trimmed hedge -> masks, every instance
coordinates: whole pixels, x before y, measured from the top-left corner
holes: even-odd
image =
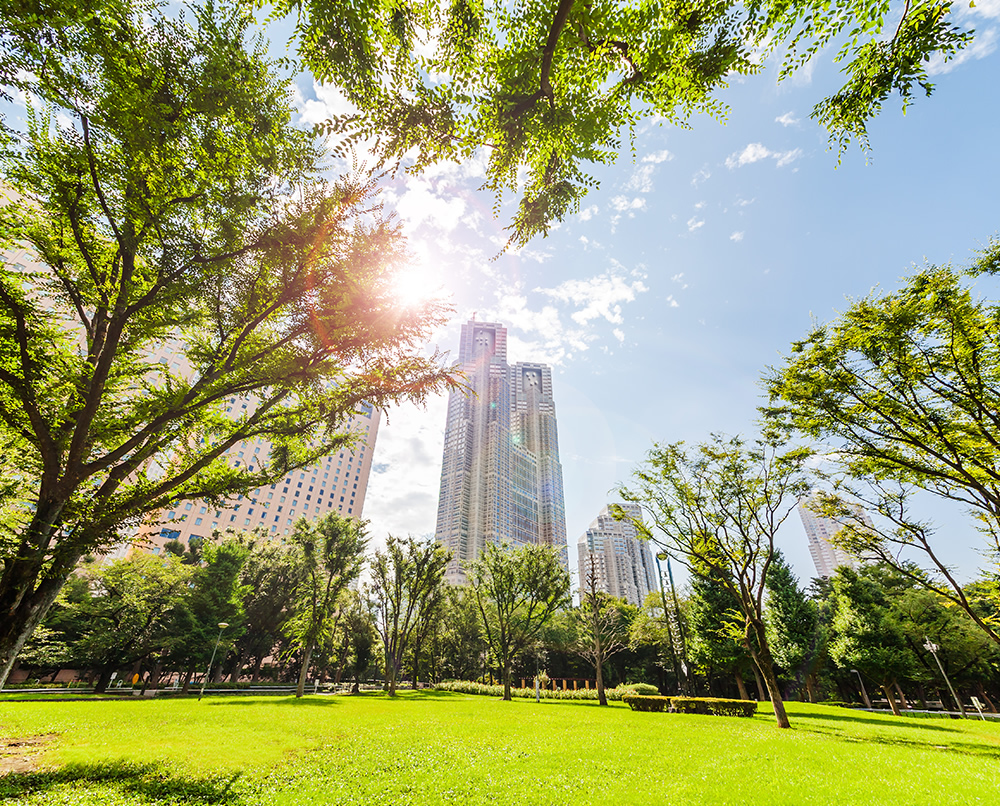
[[[672,710],[679,713],[745,717],[753,717],[757,710],[757,701],[715,698],[670,697]]]
[[[662,712],[670,705],[671,698],[657,695],[627,694],[622,697],[622,701],[630,707],[633,711]]]

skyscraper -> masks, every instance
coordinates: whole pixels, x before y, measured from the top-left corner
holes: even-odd
[[[832,538],[843,526],[836,521],[819,515],[809,508],[810,501],[799,502],[798,509],[808,540],[809,550],[819,577],[831,577],[839,566],[857,567],[857,560],[841,548],[832,543]],[[863,522],[871,523],[860,507],[855,507]]]
[[[638,538],[632,522],[627,520],[619,521],[612,516],[609,507],[605,506],[578,541],[578,565],[581,590],[590,584],[586,576],[592,572],[597,575],[597,588],[636,605],[641,605],[650,591],[657,589],[656,575],[653,558],[648,543]],[[641,520],[642,516],[641,508],[634,504],[620,504],[628,515]]]
[[[551,545],[558,550],[564,566],[568,566],[563,486],[550,367],[535,363],[507,364],[506,330],[501,324],[471,321],[462,326],[459,360],[471,390],[450,393],[448,407],[435,538],[453,553],[453,560],[446,573],[450,582],[465,583],[462,563],[476,559],[487,545],[507,542],[514,546],[526,544]]]

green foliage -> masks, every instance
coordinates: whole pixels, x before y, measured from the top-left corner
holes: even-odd
[[[662,712],[666,710],[671,702],[671,698],[662,696],[630,694],[623,696],[622,701],[635,711]]]
[[[997,339],[1000,305],[973,293],[973,282],[979,290],[997,272],[1000,242],[994,238],[968,267],[926,266],[905,280],[898,292],[877,292],[854,302],[834,323],[815,326],[805,339],[796,342],[782,366],[770,370],[765,382],[772,399],[765,412],[771,421],[835,447],[828,459],[836,471],[831,491],[820,497],[818,509],[846,524],[837,539],[854,554],[889,564],[964,608],[998,644],[1000,633],[968,603],[961,586],[936,551],[933,526],[910,514],[909,500],[916,489],[968,506],[987,539],[992,570],[1000,559],[1000,446],[1000,425],[995,414],[1000,408],[1000,343]],[[873,524],[860,516],[857,502],[878,517]],[[906,563],[920,557],[922,574]]]
[[[825,650],[825,636],[819,621],[818,607],[799,587],[796,578],[781,552],[775,552],[766,583],[767,593],[765,615],[768,641],[776,663],[784,669],[789,676],[800,681],[809,675],[821,661]]]
[[[301,657],[297,696],[303,696],[305,679],[308,672],[313,651],[331,640],[335,627],[334,616],[341,594],[360,572],[367,543],[367,522],[342,517],[334,511],[312,522],[301,517],[295,524],[292,539],[299,551],[300,575],[294,598],[295,603],[293,614],[282,626],[283,632],[293,640],[293,645],[301,651]]]
[[[659,694],[659,689],[655,686],[644,683],[633,683],[624,685],[624,688],[631,690],[638,695],[651,696],[655,696]]]
[[[370,595],[370,605],[383,642],[386,681],[389,693],[393,695],[404,657],[414,636],[428,619],[436,616],[447,594],[444,579],[445,568],[451,557],[450,553],[434,541],[419,541],[410,536],[405,540],[389,536],[385,552],[376,551],[371,567],[372,582],[367,589]]]
[[[656,116],[683,127],[699,112],[722,119],[728,107],[718,98],[732,76],[760,73],[763,56],[787,48],[778,79],[785,79],[833,42],[839,46],[834,59],[845,62],[846,86],[817,106],[814,116],[844,148],[853,137],[867,148],[866,125],[893,92],[908,104],[915,89],[930,93],[926,62],[933,55],[952,58],[972,40],[953,23],[949,0],[926,0],[906,6],[898,23],[887,2],[862,4],[849,0],[759,0],[743,5],[727,2],[686,3],[676,0],[487,3],[482,0],[407,0],[382,4],[347,0],[280,0],[275,12],[295,16],[299,53],[318,79],[337,86],[358,110],[327,121],[325,129],[340,136],[344,152],[364,138],[375,142],[387,162],[415,153],[418,170],[437,160],[466,160],[485,147],[489,158],[484,186],[495,194],[497,211],[506,193],[520,193],[509,244],[521,246],[575,209],[595,180],[585,171],[588,163],[612,163],[622,147],[623,132],[631,133],[641,120]]]
[[[679,713],[748,717],[754,716],[757,710],[758,702],[750,700],[738,700],[715,698],[678,697],[669,698],[672,709]]]
[[[0,266],[0,446],[11,444],[23,477],[17,483],[31,517],[3,546],[0,588],[0,678],[80,557],[120,541],[122,529],[180,498],[202,498],[218,502],[271,481],[352,441],[343,426],[359,407],[415,399],[456,384],[438,358],[424,356],[424,338],[444,312],[440,305],[400,309],[391,284],[403,254],[400,227],[380,211],[371,175],[320,181],[323,157],[315,137],[292,124],[290,84],[278,78],[247,9],[214,3],[192,6],[185,11],[138,1],[106,3],[91,11],[18,3],[0,15],[0,47],[18,68],[0,78],[24,94],[28,111],[0,153],[0,180],[8,190],[0,211],[0,245],[21,244],[29,251],[28,266]],[[276,446],[264,464],[247,466],[225,458],[229,447],[260,436]],[[238,397],[253,403],[244,416],[229,416],[230,402]],[[178,360],[156,361],[161,352]]]
[[[507,545],[489,545],[475,562],[469,563],[466,570],[481,617],[487,643],[501,667],[505,690],[504,698],[509,699],[513,661],[531,645],[552,615],[569,602],[570,581],[568,573],[560,564],[557,550],[547,546],[529,544],[513,549]]]

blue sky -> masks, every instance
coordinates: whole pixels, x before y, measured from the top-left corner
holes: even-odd
[[[876,286],[891,289],[915,262],[962,262],[1000,226],[1000,165],[997,161],[1000,57],[995,51],[1000,5],[996,0],[963,14],[980,31],[977,43],[963,62],[939,71],[934,96],[917,100],[904,117],[895,98],[871,126],[872,153],[867,158],[855,147],[838,164],[824,133],[808,117],[814,103],[839,85],[836,66],[821,57],[810,72],[777,86],[773,69],[732,85],[723,96],[732,109],[725,126],[705,117],[693,119],[690,131],[646,122],[637,132],[634,158],[626,152],[614,166],[594,170],[602,185],[585,199],[581,210],[546,237],[492,263],[508,219],[493,220],[479,164],[450,164],[388,183],[386,197],[404,221],[415,259],[409,274],[416,288],[440,287],[457,309],[452,323],[435,336],[435,345],[456,354],[459,326],[473,314],[509,327],[509,359],[553,363],[571,557],[579,536],[654,441],[701,440],[713,431],[748,433],[761,400],[758,378],[815,319],[825,320]],[[444,400],[434,399],[424,408],[408,407],[391,412],[379,435],[365,512],[380,540],[386,532],[430,535],[434,528],[445,415]],[[944,554],[969,578],[979,563],[980,538],[962,512],[935,504],[928,511],[941,523]],[[298,82],[303,122],[315,122],[344,107],[335,93],[303,77]],[[800,522],[794,514],[781,535],[781,544],[802,579],[814,574]]]

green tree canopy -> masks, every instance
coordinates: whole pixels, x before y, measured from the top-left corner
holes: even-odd
[[[575,208],[593,182],[586,164],[612,162],[621,148],[622,133],[652,115],[682,126],[697,112],[722,118],[727,108],[717,96],[733,76],[759,73],[764,57],[781,51],[779,78],[788,77],[827,47],[843,65],[847,83],[836,93],[818,103],[813,115],[843,147],[854,137],[867,146],[866,124],[893,93],[900,95],[905,109],[915,92],[931,93],[926,61],[935,53],[950,59],[972,39],[955,25],[949,0],[908,2],[900,15],[888,3],[862,4],[848,0],[756,0],[743,4],[718,0],[519,0],[512,2],[477,0],[370,2],[366,0],[278,0],[275,12],[295,15],[298,49],[315,76],[338,87],[360,111],[328,121],[329,130],[345,135],[345,146],[364,138],[372,140],[387,160],[416,152],[418,168],[440,159],[466,159],[485,147],[488,157],[485,187],[496,194],[498,206],[505,191],[522,195],[511,226],[511,243],[521,245]]]
[[[656,530],[655,535],[642,519],[631,519],[638,532],[654,540],[697,575],[714,574],[714,580],[729,591],[742,619],[743,645],[748,649],[766,684],[779,728],[790,727],[775,673],[764,617],[764,600],[767,576],[775,553],[775,535],[808,487],[804,465],[810,453],[802,448],[784,448],[770,433],[750,443],[742,438],[717,435],[689,450],[681,443],[653,446],[643,464],[633,472],[632,485],[617,490],[622,500],[642,505]],[[620,507],[615,516],[626,516]]]
[[[489,545],[477,560],[467,564],[467,574],[481,616],[485,639],[500,666],[504,684],[504,700],[511,700],[511,676],[514,661],[535,642],[542,629],[555,612],[569,603],[570,580],[567,572],[560,564],[556,550],[546,546],[529,544],[514,549],[506,545]]]
[[[351,441],[344,424],[359,407],[417,398],[455,384],[438,359],[423,354],[424,338],[443,313],[439,305],[400,307],[391,284],[404,255],[399,227],[380,211],[370,176],[319,182],[323,156],[313,136],[292,126],[290,84],[278,79],[261,40],[252,38],[250,13],[221,3],[190,7],[182,14],[128,0],[87,11],[31,5],[0,15],[0,48],[19,67],[6,85],[27,98],[26,121],[0,152],[0,249],[26,248],[26,261],[0,267],[0,445],[14,444],[23,470],[27,521],[12,538],[0,538],[0,681],[81,555],[116,542],[121,528],[179,498],[223,499],[269,482]],[[240,441],[262,437],[275,446],[267,461],[250,466],[227,459],[226,451]],[[243,417],[227,413],[237,398],[250,402]]]
[[[766,410],[768,418],[828,446],[826,457],[834,485],[819,497],[821,511],[845,525],[837,539],[859,556],[887,563],[963,607],[998,644],[1000,632],[972,608],[961,584],[936,550],[933,525],[910,514],[909,502],[915,489],[964,505],[973,515],[988,542],[991,575],[1000,567],[1000,309],[1000,304],[973,292],[973,281],[984,290],[1000,269],[1000,240],[994,238],[968,267],[927,266],[906,279],[898,292],[877,292],[854,302],[834,323],[817,325],[803,340],[793,343],[790,355],[764,379],[772,400]],[[927,570],[915,574],[912,559],[920,559]],[[857,502],[878,517],[867,520]]]

